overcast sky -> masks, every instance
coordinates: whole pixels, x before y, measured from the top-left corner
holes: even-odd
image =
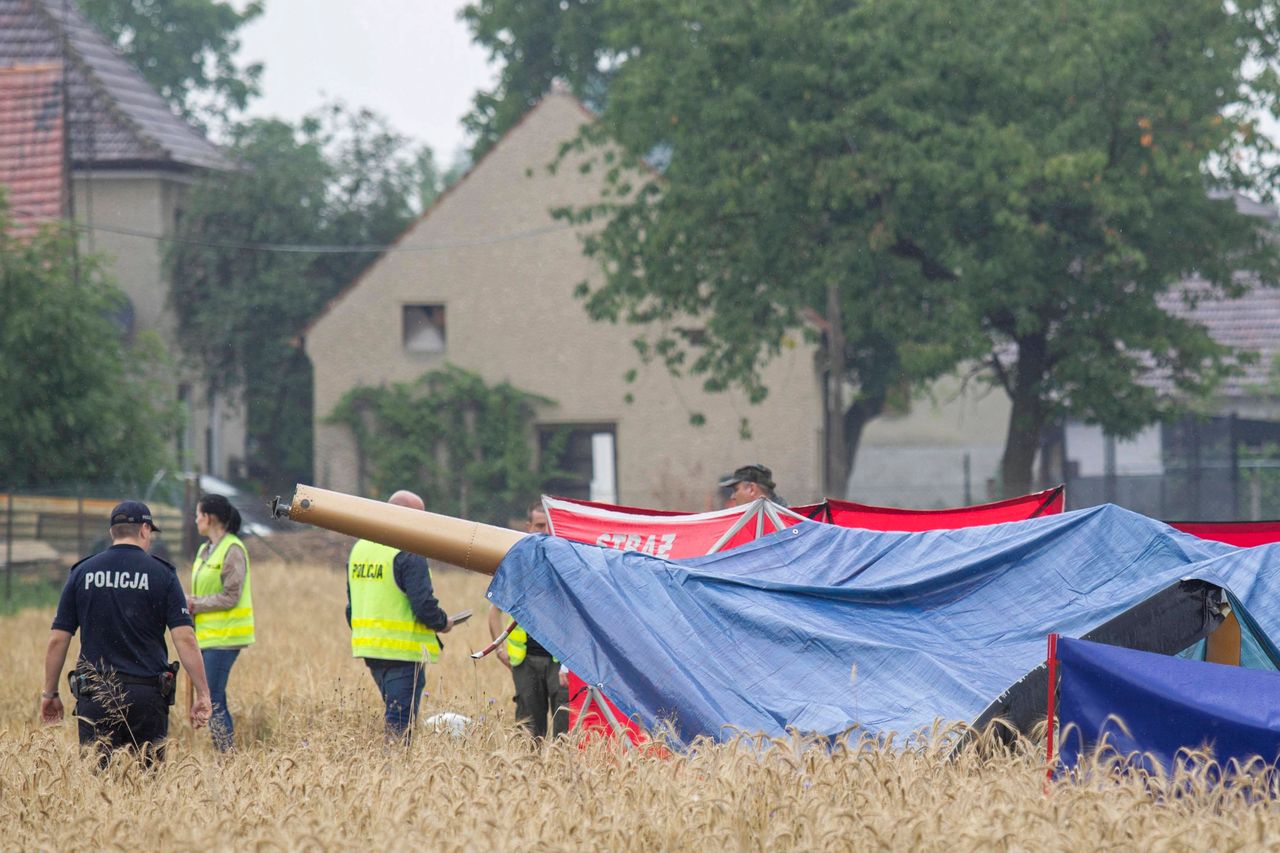
[[[447,166],[466,141],[459,119],[469,110],[473,93],[494,81],[483,50],[471,43],[469,31],[456,17],[466,0],[266,0],[266,12],[243,30],[241,60],[264,62],[263,94],[248,111],[253,115],[295,119],[336,97],[351,107],[368,107],[385,116],[396,130],[433,148],[440,163]]]

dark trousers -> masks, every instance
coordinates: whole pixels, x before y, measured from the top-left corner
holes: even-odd
[[[560,665],[550,657],[538,655],[528,655],[521,664],[511,668],[516,691],[515,700],[517,720],[526,726],[536,738],[545,738],[548,730],[548,715],[552,717],[552,733],[557,736],[564,734],[568,731],[568,688],[559,686],[559,675]]]
[[[385,708],[385,729],[388,736],[399,737],[405,734],[416,717],[425,683],[425,664],[412,662],[375,659],[364,659],[381,694]]]
[[[164,759],[164,742],[167,736],[169,720],[169,706],[161,694],[158,684],[119,683],[109,677],[107,681],[82,690],[75,709],[80,745],[97,749],[99,767],[105,769],[113,752],[119,749],[130,749],[139,753],[145,766],[149,767]]]
[[[214,648],[202,650],[202,656],[211,697],[212,711],[209,726],[214,746],[219,752],[231,749],[234,743],[234,723],[227,706],[226,689],[230,671],[240,651],[238,648]]]

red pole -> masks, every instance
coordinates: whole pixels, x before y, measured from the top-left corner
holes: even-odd
[[[1048,784],[1053,774],[1054,736],[1057,663],[1056,654],[1058,635],[1052,632],[1048,637],[1047,668],[1048,675],[1047,706],[1046,716],[1047,724],[1047,743],[1046,794]]]

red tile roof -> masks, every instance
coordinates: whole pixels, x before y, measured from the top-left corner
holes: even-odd
[[[229,169],[233,164],[190,123],[173,112],[161,96],[117,50],[88,23],[72,0],[0,0],[0,68],[66,63],[67,125],[73,168],[153,166]]]
[[[58,65],[0,68],[0,185],[6,189],[6,202],[14,224],[11,232],[20,236],[32,234],[40,224],[61,217],[65,200],[64,133],[61,88],[62,70]]]

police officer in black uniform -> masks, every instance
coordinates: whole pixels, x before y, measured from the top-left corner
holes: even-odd
[[[40,716],[45,723],[61,722],[64,712],[58,685],[71,639],[77,629],[82,629],[80,654],[70,679],[76,696],[79,740],[82,746],[97,745],[100,767],[105,767],[114,749],[127,748],[140,751],[147,766],[162,758],[176,676],[170,668],[164,632],[168,627],[181,662],[187,669],[195,689],[190,714],[193,727],[205,725],[211,713],[210,696],[191,616],[174,566],[148,553],[157,530],[148,507],[139,501],[125,501],[116,506],[110,516],[111,547],[74,565],[61,595],[47,649]]]

